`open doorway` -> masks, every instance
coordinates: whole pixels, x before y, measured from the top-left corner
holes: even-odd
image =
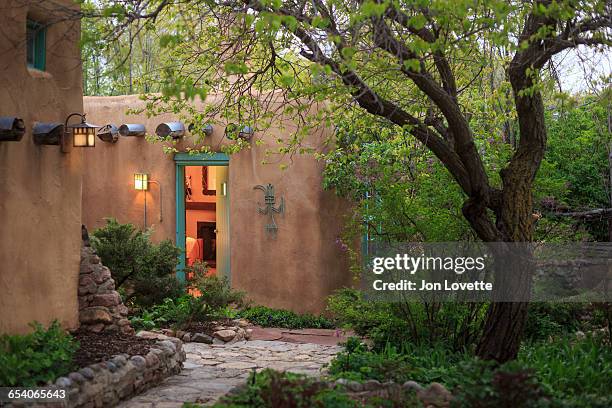
[[[205,263],[209,269],[209,274],[230,278],[229,233],[229,198],[228,183],[229,169],[224,155],[217,154],[211,158],[199,158],[194,155],[174,157],[177,164],[177,245],[184,250],[178,272],[179,279],[190,278],[184,274],[186,268],[197,262]]]

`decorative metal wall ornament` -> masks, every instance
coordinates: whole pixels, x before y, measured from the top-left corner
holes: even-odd
[[[253,188],[258,189],[264,192],[264,201],[265,205],[262,207],[258,202],[258,209],[257,209],[260,214],[269,215],[269,223],[265,225],[266,231],[275,234],[278,229],[274,217],[274,213],[281,214],[284,212],[284,199],[282,196],[280,199],[280,205],[277,207],[275,207],[276,199],[273,185],[269,183],[265,185],[258,185]]]

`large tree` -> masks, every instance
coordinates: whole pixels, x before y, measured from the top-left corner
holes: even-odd
[[[485,242],[531,242],[533,237],[533,183],[544,154],[547,140],[541,82],[545,69],[557,53],[584,47],[605,48],[612,44],[612,5],[609,0],[567,0],[509,1],[487,0],[195,0],[108,0],[105,15],[113,18],[119,30],[165,19],[164,28],[156,33],[174,63],[161,74],[167,82],[165,96],[187,94],[204,89],[223,93],[215,105],[218,111],[243,121],[269,121],[280,97],[284,113],[303,119],[304,134],[310,129],[307,105],[315,101],[328,100],[326,115],[317,112],[316,120],[330,119],[346,110],[360,109],[373,117],[401,127],[433,152],[465,194],[462,213],[478,237]],[[499,76],[511,86],[503,100],[502,112],[507,112],[506,131],[511,134],[514,119],[518,130],[512,137],[513,153],[495,182],[485,169],[482,154],[477,146],[475,126],[481,121],[469,108],[475,85]],[[527,312],[526,302],[495,302],[490,305],[477,355],[502,362],[516,357]],[[511,275],[496,276],[496,287],[500,290],[530,290],[531,277],[526,268],[518,266]],[[299,137],[289,139],[292,146],[300,145]]]

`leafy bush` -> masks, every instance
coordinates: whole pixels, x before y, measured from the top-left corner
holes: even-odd
[[[168,327],[170,326],[179,328],[186,323],[191,315],[191,309],[192,295],[186,294],[176,299],[166,298],[161,304],[155,305],[150,308],[141,310],[139,314],[130,318],[130,321],[135,330],[141,329],[148,330],[161,327]]]
[[[24,335],[0,335],[0,386],[16,386],[31,387],[43,384],[69,372],[73,367],[73,357],[78,347],[78,343],[68,334],[64,332],[56,320],[46,329],[39,323],[32,324],[34,332]]]
[[[457,380],[459,384],[453,391],[455,397],[454,405],[459,407],[480,408],[486,408],[537,407],[544,406],[549,400],[541,385],[531,369],[517,362],[510,362],[498,367],[491,361],[473,359],[464,362],[459,366]]]
[[[195,277],[193,281],[193,286],[199,296],[192,297],[190,303],[190,312],[189,321],[195,321],[204,322],[225,317],[229,317],[228,312],[231,307],[238,307],[242,305],[245,293],[232,289],[228,279],[225,277],[203,274]]]
[[[528,318],[526,322],[525,333],[524,337],[529,340],[545,340],[551,336],[559,336],[580,330],[585,329],[584,324],[581,320],[581,315],[585,314],[585,305],[578,303],[553,303],[538,302],[530,304]]]
[[[180,296],[185,289],[175,277],[174,270],[179,261],[180,249],[172,244],[171,240],[165,240],[156,245],[150,241],[151,230],[141,231],[131,224],[121,224],[111,218],[104,227],[96,230],[92,233],[91,243],[105,265],[110,269],[117,288],[122,289],[130,301],[141,307],[148,307],[162,302],[164,298],[174,298]]]
[[[337,390],[327,388],[325,385],[303,375],[279,372],[270,369],[266,369],[259,373],[252,373],[248,380],[247,385],[236,393],[225,396],[214,406],[218,408],[227,407],[272,408],[308,408],[312,407],[331,408],[345,408],[362,406]]]
[[[455,351],[473,347],[481,329],[481,324],[484,320],[486,305],[474,303],[428,303],[406,302],[391,303],[379,302],[369,302],[363,299],[363,293],[357,290],[345,288],[338,291],[328,298],[328,309],[340,323],[352,328],[360,335],[366,336],[373,341],[375,349],[380,350],[386,347],[389,343],[399,348],[408,343],[424,345],[444,343]]]
[[[358,338],[349,338],[345,345],[345,351],[338,354],[331,363],[329,369],[329,373],[335,378],[343,378],[360,381],[371,379],[377,380],[382,382],[390,380],[400,383],[414,378],[414,370],[408,360],[408,355],[398,353],[393,346],[389,346],[380,353],[371,352],[367,348]]]
[[[215,319],[235,317],[232,305],[236,306],[241,304],[244,294],[231,288],[227,279],[214,276],[200,275],[193,278],[194,288],[197,295],[185,294],[177,298],[165,298],[162,303],[143,310],[130,320],[135,329],[152,329],[158,327],[167,327],[184,328],[195,322],[208,322]]]
[[[276,327],[292,329],[313,328],[317,328],[330,329],[335,327],[334,323],[322,316],[315,316],[311,314],[298,314],[288,310],[274,309],[263,306],[256,306],[244,310],[240,312],[240,317],[247,319],[252,323],[264,327]]]
[[[518,360],[534,369],[537,377],[546,386],[548,391],[561,400],[574,401],[577,406],[590,406],[591,403],[597,405],[594,401],[602,400],[605,396],[608,406],[612,406],[612,397],[609,392],[612,387],[612,348],[598,339],[588,338],[582,341],[572,342],[566,339],[549,343],[539,343],[524,346],[520,352]],[[591,401],[587,405],[586,401]]]

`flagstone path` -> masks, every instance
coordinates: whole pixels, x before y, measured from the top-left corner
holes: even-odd
[[[211,345],[199,343],[187,343],[183,346],[186,353],[186,360],[181,373],[167,379],[158,386],[118,405],[122,408],[138,408],[143,407],[168,408],[181,407],[184,402],[193,402],[208,406],[237,385],[244,383],[250,372],[270,368],[315,376],[320,374],[325,370],[324,366],[341,350],[340,346],[327,344],[297,343],[278,341],[255,340],[246,342],[240,342],[229,345]]]

